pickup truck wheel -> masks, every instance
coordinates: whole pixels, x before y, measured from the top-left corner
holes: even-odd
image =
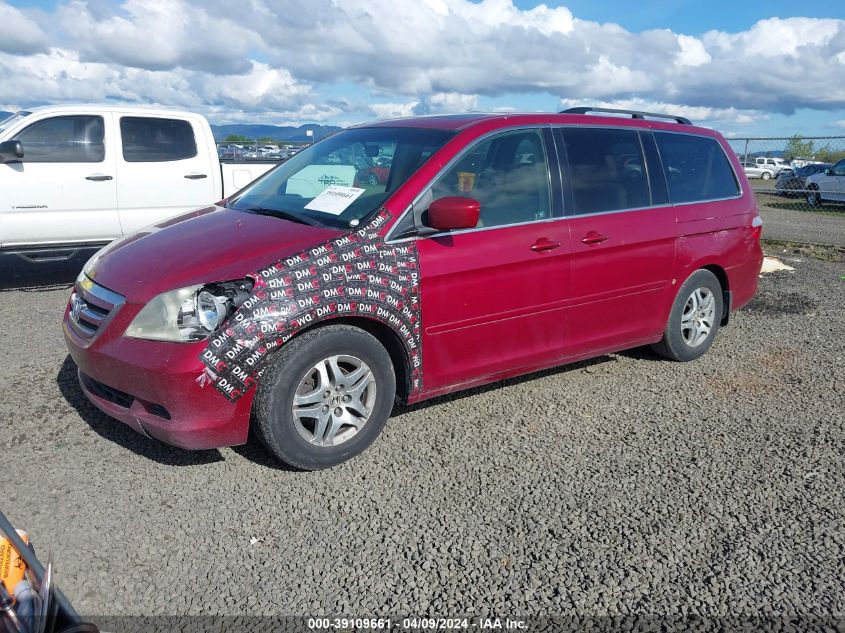
[[[391,412],[395,395],[395,376],[390,355],[374,336],[358,328],[342,325],[333,325],[312,330],[289,342],[279,351],[259,383],[254,410],[254,426],[259,439],[272,454],[284,463],[303,470],[316,470],[335,466],[363,452],[380,434]]]
[[[691,275],[680,288],[673,304],[662,341],[652,346],[655,352],[669,359],[677,361],[690,361],[701,357],[710,347],[719,329],[723,308],[722,291],[721,284],[713,273],[702,268]]]
[[[822,205],[822,201],[817,185],[810,185],[807,193],[806,198],[808,205],[814,208],[820,208]]]
[[[772,176],[770,172],[766,171],[764,171],[761,176],[761,177],[763,180],[767,180],[771,179]]]

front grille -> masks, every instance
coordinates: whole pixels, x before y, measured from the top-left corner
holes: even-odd
[[[124,297],[97,284],[83,273],[77,281],[70,299],[70,322],[73,329],[79,336],[89,339],[94,337],[110,317],[124,301]]]
[[[87,390],[97,396],[103,399],[118,405],[119,406],[127,409],[131,407],[135,400],[134,396],[108,386],[80,372],[80,378]]]

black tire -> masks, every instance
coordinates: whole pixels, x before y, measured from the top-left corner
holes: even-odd
[[[761,176],[762,179],[764,180],[768,180],[772,178],[772,176],[770,172],[766,171],[764,171]]]
[[[817,185],[811,185],[807,188],[809,189],[806,195],[806,199],[809,206],[813,208],[822,208],[822,201]]]
[[[715,275],[708,270],[700,269],[693,273],[681,286],[673,303],[663,338],[651,347],[656,353],[668,359],[683,362],[696,360],[709,350],[718,332],[723,313],[723,290],[719,281]],[[709,332],[705,338],[694,346],[687,342],[682,332],[682,319],[692,294],[700,289],[707,289],[712,294],[715,305],[714,316]]]
[[[378,177],[375,174],[371,174],[368,178],[367,180],[370,185],[378,185],[379,183]]]
[[[380,434],[392,410],[396,391],[395,375],[390,355],[375,337],[360,328],[344,325],[331,325],[311,330],[292,340],[281,348],[260,380],[255,399],[253,425],[259,439],[277,459],[300,470],[317,470],[335,466],[356,456],[369,447]],[[322,446],[311,443],[301,435],[292,409],[295,394],[301,380],[316,363],[337,355],[353,356],[367,364],[375,380],[375,402],[372,407],[370,417],[350,439],[334,446]]]

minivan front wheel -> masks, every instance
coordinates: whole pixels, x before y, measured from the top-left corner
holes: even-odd
[[[723,304],[721,283],[710,270],[701,269],[692,274],[682,285],[673,304],[665,332],[661,341],[652,347],[661,356],[678,361],[690,361],[699,358],[710,348],[717,333],[722,318]]]
[[[316,470],[335,466],[363,452],[380,434],[391,412],[395,394],[395,377],[390,355],[374,336],[358,328],[342,325],[333,325],[312,330],[291,341],[281,349],[260,381],[254,411],[254,424],[258,437],[271,453],[282,462],[303,470]]]

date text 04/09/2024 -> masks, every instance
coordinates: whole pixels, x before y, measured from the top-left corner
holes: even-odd
[[[397,628],[408,630],[444,630],[467,629],[490,630],[527,630],[527,623],[523,620],[518,619],[481,617],[471,618],[419,618],[411,617],[400,620],[389,618],[308,618],[307,627],[312,630],[359,629],[386,630]]]

